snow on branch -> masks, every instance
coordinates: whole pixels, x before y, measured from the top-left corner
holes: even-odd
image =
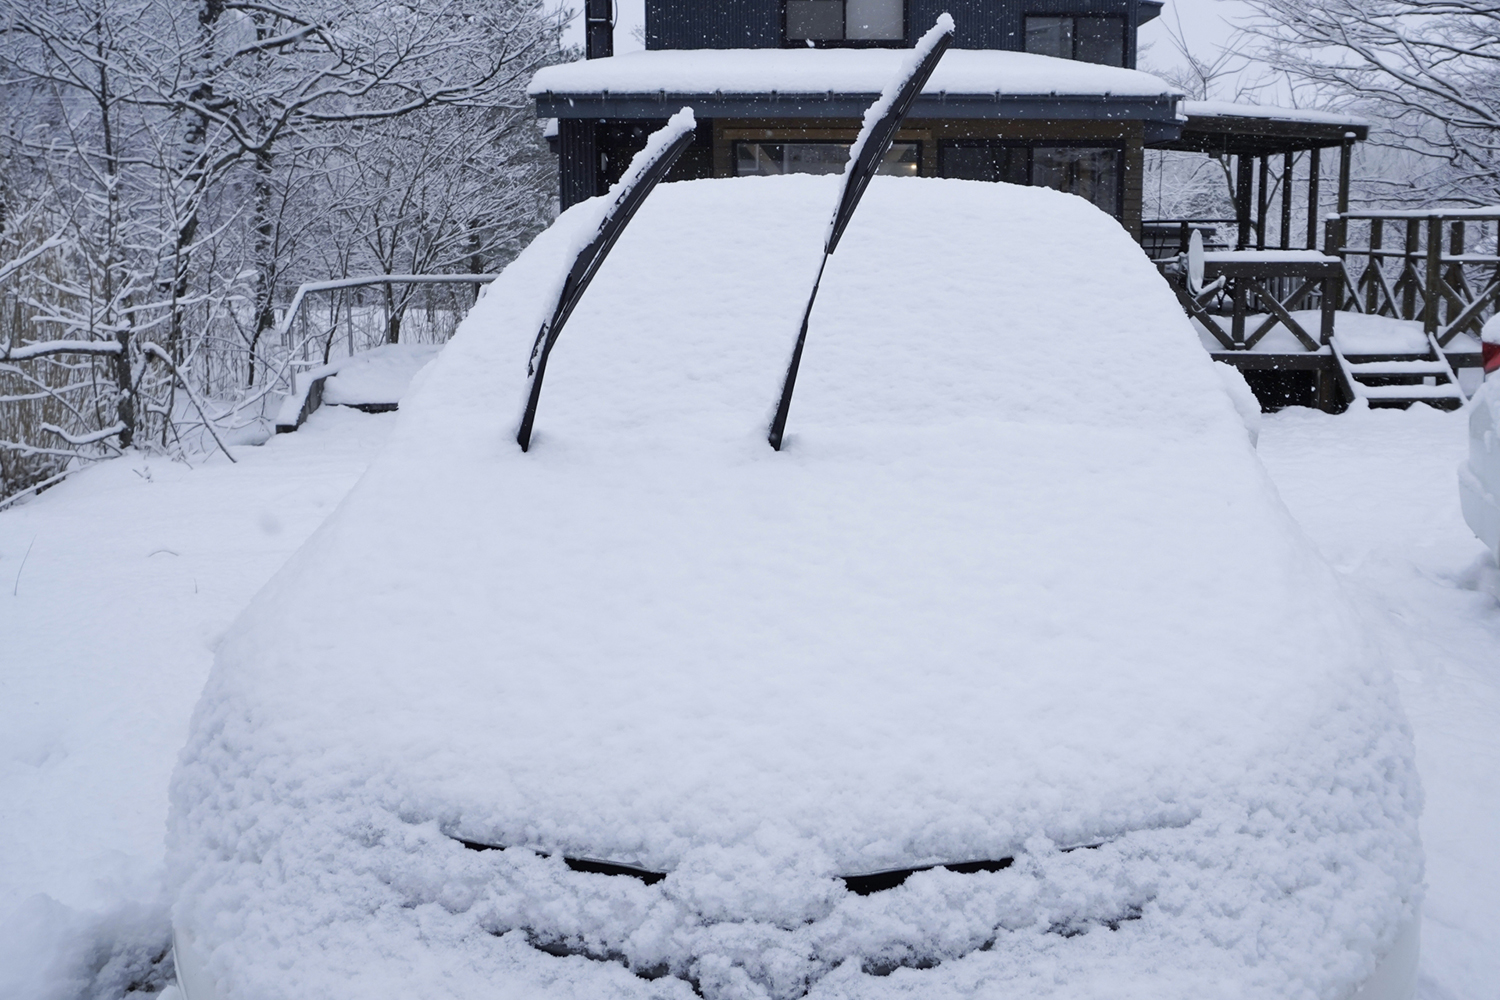
[[[30,344],[19,348],[9,348],[0,354],[0,360],[11,361],[22,361],[44,356],[63,354],[106,355],[119,355],[124,349],[120,343],[113,341],[58,340]]]
[[[65,241],[61,230],[36,247],[13,260],[0,265],[0,282],[4,281],[46,253],[62,245]]]
[[[118,423],[108,428],[81,435],[74,435],[59,427],[48,423],[42,423],[40,429],[62,438],[70,444],[81,446],[103,442],[126,429],[124,423]]]

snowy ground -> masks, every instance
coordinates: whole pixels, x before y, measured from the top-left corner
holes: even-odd
[[[21,1000],[119,996],[155,958],[165,915],[158,894],[166,783],[217,638],[245,602],[335,506],[359,475],[398,417],[325,407],[300,431],[259,448],[237,448],[238,466],[217,458],[193,470],[167,461],[123,460],[95,468],[33,502],[0,513],[0,996]],[[1352,413],[1337,417],[1295,409],[1266,419],[1259,449],[1289,506],[1368,611],[1369,622],[1394,652],[1428,795],[1424,832],[1429,858],[1422,989],[1423,1000],[1489,1000],[1500,970],[1500,679],[1500,575],[1459,517],[1454,471],[1465,450],[1465,417],[1419,409]]]
[[[1428,797],[1422,828],[1427,855],[1428,892],[1422,941],[1422,1000],[1476,1000],[1493,997],[1500,978],[1500,696],[1500,573],[1464,524],[1458,506],[1455,468],[1467,452],[1466,413],[1446,414],[1419,405],[1410,411],[1372,410],[1333,417],[1311,410],[1289,410],[1267,419],[1258,449],[1289,507],[1327,558],[1339,569],[1395,655],[1398,681],[1416,736],[1418,763]]]
[[[0,824],[0,996],[11,1000],[117,996],[158,952],[166,916],[159,897],[167,783],[218,637],[254,593],[338,504],[383,442],[396,417],[331,406],[317,412],[302,430],[257,447],[235,448],[236,466],[216,455],[194,469],[163,459],[132,458],[99,465],[24,505],[0,513]]]

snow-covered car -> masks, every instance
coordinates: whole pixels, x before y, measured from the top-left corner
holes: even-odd
[[[1468,525],[1500,562],[1500,374],[1500,317],[1492,317],[1485,325],[1483,332],[1483,358],[1486,380],[1472,399],[1469,408],[1470,447],[1468,460],[1459,469],[1461,507]]]
[[[838,178],[790,176],[665,184],[651,196],[595,279],[552,355],[529,454],[515,444],[529,353],[591,214],[575,207],[510,265],[404,399],[390,445],[334,514],[254,601],[221,644],[173,783],[169,851],[178,972],[188,1000],[307,998],[1064,998],[1408,1000],[1414,989],[1422,864],[1412,743],[1387,666],[1266,477],[1229,395],[1164,281],[1119,224],[1079,198],[1043,189],[936,179],[877,179],[825,272],[781,452],[765,436],[822,246]]]

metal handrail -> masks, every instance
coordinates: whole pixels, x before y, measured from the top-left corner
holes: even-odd
[[[284,343],[298,316],[304,300],[308,294],[375,285],[408,284],[461,284],[482,285],[494,280],[498,274],[435,274],[431,275],[380,275],[303,283],[297,290],[287,308],[283,322],[277,329],[276,342]]]

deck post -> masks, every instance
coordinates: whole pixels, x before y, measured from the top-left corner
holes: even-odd
[[[1472,298],[1472,293],[1467,285],[1461,261],[1465,251],[1466,236],[1465,231],[1465,223],[1460,219],[1451,221],[1449,251],[1452,258],[1447,274],[1443,276],[1444,280],[1454,293],[1460,297],[1467,294]],[[1447,301],[1445,320],[1450,325],[1458,318],[1463,309],[1463,301],[1447,296],[1443,296]]]
[[[1256,225],[1257,233],[1256,244],[1258,250],[1265,250],[1267,243],[1266,227],[1269,203],[1269,157],[1262,155],[1259,159],[1257,198],[1257,221]]]
[[[1314,147],[1310,151],[1309,194],[1306,249],[1317,249],[1319,204],[1320,149]]]
[[[1323,281],[1323,293],[1321,297],[1320,332],[1320,344],[1325,346],[1331,344],[1335,330],[1336,313],[1342,306],[1343,288],[1344,280],[1342,266],[1337,274],[1325,277]]]
[[[1383,259],[1376,252],[1383,248],[1383,219],[1377,218],[1370,221],[1370,245],[1371,253],[1365,276],[1370,279],[1366,289],[1366,314],[1376,314],[1379,308],[1379,283],[1370,270],[1381,268]]]
[[[1247,294],[1247,282],[1242,279],[1236,279],[1233,284],[1232,307],[1231,338],[1237,349],[1244,349],[1246,340],[1246,322],[1248,309]]]
[[[1427,235],[1425,289],[1423,318],[1424,332],[1430,335],[1437,332],[1439,320],[1442,242],[1442,219],[1437,215],[1428,218]]]
[[[1291,199],[1292,185],[1295,161],[1295,153],[1288,152],[1283,155],[1283,164],[1281,182],[1282,187],[1281,208],[1280,245],[1281,249],[1289,249],[1292,221],[1292,203]]]
[[[1336,282],[1325,281],[1322,286],[1322,302],[1325,319],[1331,326],[1331,316],[1328,309],[1339,310],[1344,306],[1343,296],[1344,284],[1342,279]],[[1324,253],[1330,256],[1338,256],[1341,261],[1345,259],[1337,242],[1341,219],[1331,217],[1325,221]]]
[[[1345,133],[1341,148],[1337,200],[1337,211],[1342,214],[1347,213],[1349,209],[1352,166],[1352,159],[1354,138],[1353,133]]]
[[[1415,305],[1417,290],[1417,283],[1415,261],[1419,251],[1420,239],[1420,221],[1414,217],[1407,220],[1403,261],[1403,272],[1399,283],[1402,285],[1401,319],[1412,320],[1417,318]]]

